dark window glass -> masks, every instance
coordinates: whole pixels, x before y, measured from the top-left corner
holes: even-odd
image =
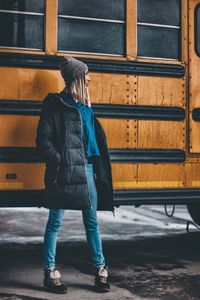
[[[9,12],[1,11],[0,14],[0,47],[3,46],[3,47],[26,48],[42,50],[44,47],[44,26],[45,4],[45,0],[10,0],[8,1],[0,0],[0,10],[6,10]],[[39,15],[34,15],[35,12]],[[19,12],[25,12],[22,14]]]
[[[0,46],[13,47],[30,48],[43,49],[44,45],[44,23],[43,16],[39,16],[25,15],[10,13],[5,13],[1,12],[0,15]]]
[[[45,0],[6,0],[0,0],[0,9],[16,11],[37,12],[40,13],[45,13]]]
[[[100,18],[108,19],[121,20],[125,20],[125,0],[71,0],[59,0],[59,14],[75,16],[87,17]]]
[[[159,27],[144,26],[140,25],[139,27],[138,25],[138,52],[140,56],[160,58],[170,58],[177,59],[181,56],[180,55],[179,31],[176,29],[162,28],[163,27],[157,28]]]
[[[195,30],[195,49],[196,53],[200,58],[200,4],[198,4],[195,10],[195,22],[194,26]]]
[[[153,58],[174,59],[181,60],[181,32],[180,28],[181,20],[181,0],[137,0],[137,24],[137,45],[137,52],[138,56],[143,56]]]
[[[68,0],[59,0],[58,31],[58,49],[62,51],[85,52],[98,54],[125,55],[125,22],[126,0]],[[93,19],[99,19],[97,20],[91,20]]]
[[[125,43],[124,39],[125,37],[124,28],[122,24],[118,24],[106,23],[82,20],[59,19],[59,36],[58,38],[59,50],[76,51],[80,52],[101,53],[115,54],[124,55],[124,47]]]
[[[138,16],[138,22],[147,23],[152,23],[168,25],[180,26],[180,21],[181,9],[180,11],[181,4],[181,0],[139,0],[138,3],[138,8],[137,12]]]

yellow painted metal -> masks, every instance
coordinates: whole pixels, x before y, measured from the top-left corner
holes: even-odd
[[[127,58],[131,60],[136,60],[136,54],[137,56],[136,49],[136,43],[137,21],[137,14],[136,10],[137,0],[127,0],[126,11],[126,41],[127,39],[126,52]]]
[[[43,163],[8,163],[0,163],[0,189],[19,189],[32,190],[43,189],[44,187],[44,179],[43,181],[45,167]],[[7,174],[14,174],[16,178],[14,179],[7,179]]]
[[[115,189],[125,189],[142,188],[179,188],[184,187],[184,182],[180,181],[150,181],[144,182],[142,181],[136,182],[130,181],[132,182],[114,182],[113,185]]]
[[[58,0],[46,0],[46,33],[45,38],[46,36],[45,50],[47,54],[50,54],[55,55],[57,52],[57,29],[58,19],[57,21],[58,15]]]
[[[198,181],[192,181],[192,187],[200,187],[200,180]]]
[[[16,190],[23,189],[24,187],[24,186],[23,182],[0,182],[0,189],[3,190]]]

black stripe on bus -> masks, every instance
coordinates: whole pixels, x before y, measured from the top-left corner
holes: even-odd
[[[180,163],[185,161],[186,156],[185,151],[177,149],[138,149],[114,148],[109,150],[110,156],[112,162],[137,163],[163,163],[161,162],[170,163]],[[36,163],[43,162],[39,155],[38,149],[34,147],[0,147],[0,162],[4,162],[13,163],[15,162],[20,163]]]
[[[184,77],[185,73],[185,69],[183,65],[175,64],[169,64],[153,63],[130,61],[123,61],[107,59],[99,59],[76,57],[88,65],[90,71],[95,72],[127,74],[134,75],[156,76],[167,77]],[[60,56],[33,54],[16,53],[12,53],[0,52],[0,66],[26,68],[43,69],[58,70],[61,57]]]
[[[43,207],[44,205],[44,190],[0,190],[0,207]]]
[[[192,113],[192,117],[194,121],[200,122],[200,108],[196,108],[194,109],[193,109]]]
[[[152,106],[129,105],[113,104],[114,105],[108,104],[93,104],[95,114],[97,117],[108,118],[133,119],[156,120],[163,120],[180,121],[185,119],[185,111],[183,108],[175,107]]]
[[[184,162],[186,158],[186,156],[185,151],[177,149],[125,149],[119,148],[121,149],[111,149],[109,150],[111,157],[112,162],[137,163],[163,163],[161,162],[171,163],[175,162],[177,163]]]
[[[168,189],[163,189],[134,189],[122,190],[124,189],[114,191],[115,204],[116,206],[125,205],[142,205],[163,204],[178,204],[182,205],[190,203],[200,203],[200,189],[196,188],[192,189],[193,188],[180,188]]]
[[[38,149],[35,147],[0,147],[0,162],[9,163],[42,163],[43,161],[40,157]]]
[[[199,25],[200,19],[200,3],[198,3],[195,8],[194,17],[194,37],[195,51],[198,57],[199,56],[200,58],[200,28],[199,27],[200,23]]]
[[[40,115],[41,111],[42,102],[40,101],[22,100],[0,100],[0,114],[9,115],[30,115],[35,116]]]
[[[159,120],[163,120],[180,121],[185,119],[185,111],[183,108],[177,107],[150,106],[131,105],[110,104],[93,104],[94,113],[96,117],[103,118],[129,119]],[[28,115],[39,115],[41,111],[41,101],[16,100],[0,100],[0,114]]]
[[[176,189],[140,189],[114,190],[114,206],[118,207],[121,205],[137,205],[135,206],[144,205],[150,205],[157,204],[155,205],[164,204],[172,204],[183,205],[191,203],[200,203],[200,189],[194,188],[196,189],[186,188],[183,189],[180,188]],[[0,190],[0,207],[40,207],[44,206],[44,190]]]

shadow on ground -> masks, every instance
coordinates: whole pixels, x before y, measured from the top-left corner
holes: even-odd
[[[104,251],[107,262],[110,268],[110,279],[111,283],[119,287],[126,289],[137,297],[152,299],[173,300],[200,300],[200,233],[190,233],[167,237],[148,238],[142,239],[138,238],[131,241],[120,241],[104,242]],[[34,272],[35,268],[41,272],[42,279],[42,244],[27,244],[23,245],[17,244],[1,244],[0,253],[0,262],[1,266],[0,273],[0,287],[12,286],[17,285],[26,288],[26,278],[20,277],[20,267],[27,264],[29,272]],[[92,274],[93,272],[90,262],[90,258],[86,243],[82,242],[74,242],[72,243],[59,243],[57,251],[58,255],[57,262],[60,269],[66,269],[74,268],[85,274]],[[19,270],[19,276],[17,280],[12,279],[12,270]],[[28,288],[37,289],[42,288],[28,282]],[[6,296],[2,293],[0,299],[12,299],[7,293]],[[91,289],[90,284],[84,288]],[[76,284],[81,285],[79,278]],[[34,299],[25,297],[19,299]]]

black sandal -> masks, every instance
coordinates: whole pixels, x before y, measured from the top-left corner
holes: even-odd
[[[52,270],[48,269],[44,269],[44,278],[43,285],[46,291],[59,294],[66,294],[67,292],[67,288],[61,281],[61,275],[57,267],[56,267]]]

